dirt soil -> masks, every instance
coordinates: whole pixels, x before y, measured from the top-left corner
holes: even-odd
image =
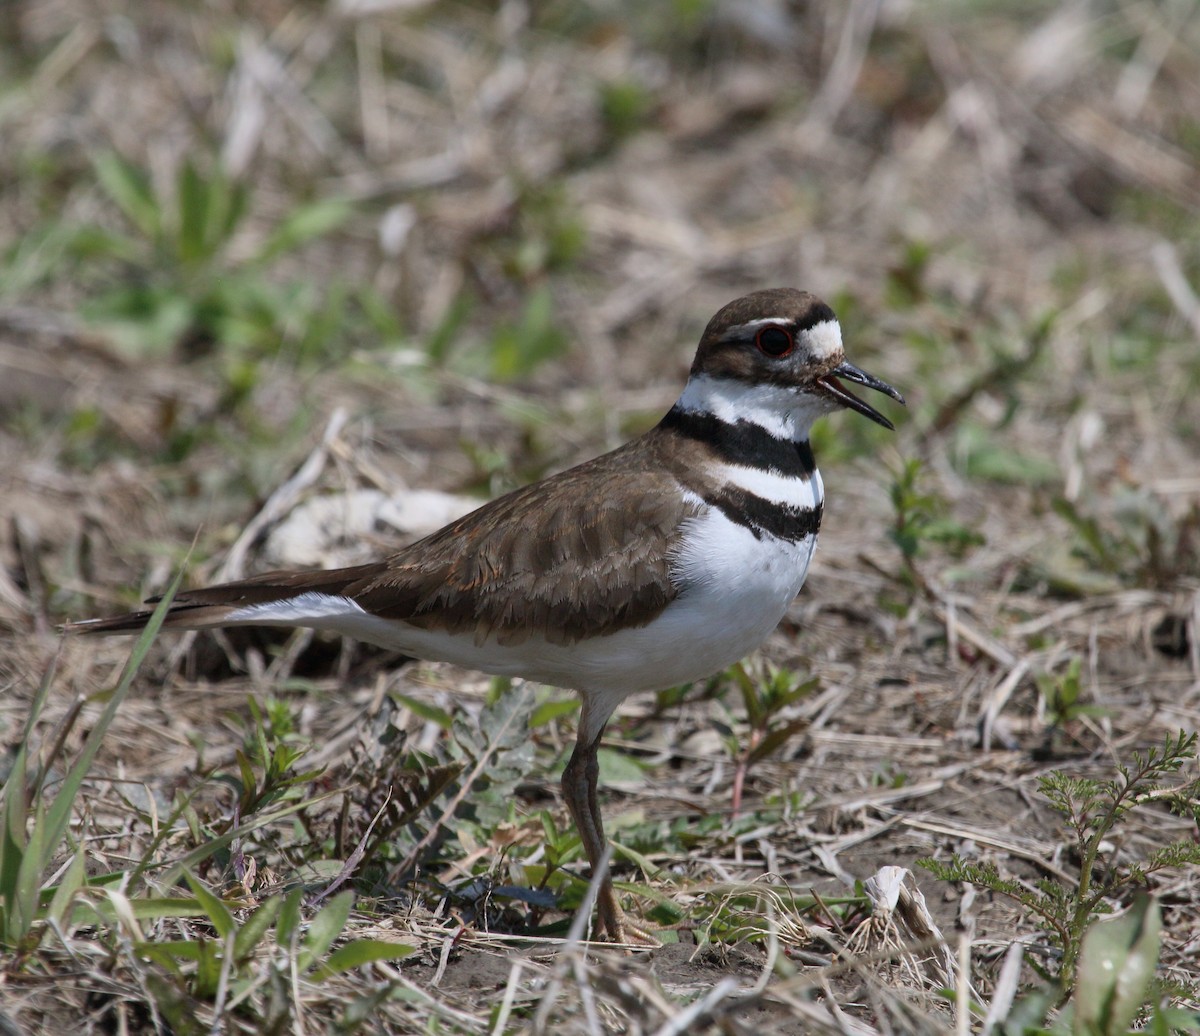
[[[12,286],[0,292],[0,731],[13,752],[38,686],[51,675],[37,743],[82,706],[66,747],[76,751],[129,653],[128,641],[62,638],[58,623],[121,610],[165,587],[182,564],[188,585],[280,564],[349,564],[411,538],[456,500],[422,500],[409,534],[375,517],[350,530],[325,515],[298,549],[279,529],[321,496],[432,489],[475,501],[599,453],[653,423],[680,391],[699,331],[716,307],[753,288],[789,284],[820,293],[840,312],[849,358],[905,392],[894,436],[847,414],[826,419],[814,442],[828,497],[819,549],[803,593],[757,659],[816,682],[784,715],[798,732],[748,771],[739,823],[731,797],[737,750],[750,736],[737,689],[696,687],[670,708],[652,694],[627,701],[608,730],[603,806],[618,843],[626,833],[660,877],[619,856],[616,872],[636,913],[662,895],[692,918],[677,942],[629,959],[600,955],[593,978],[603,1028],[650,1032],[671,1015],[653,997],[688,1003],[730,978],[747,993],[726,1031],[814,1032],[794,980],[831,956],[814,936],[706,945],[698,919],[734,884],[756,882],[835,900],[886,865],[907,868],[951,947],[969,943],[974,984],[986,996],[1014,939],[1051,955],[1034,918],[1007,899],[938,880],[915,861],[959,853],[1020,882],[1075,883],[1080,862],[1066,823],[1038,787],[1051,770],[1103,780],[1166,737],[1200,727],[1200,67],[1197,24],[1156,5],[936,9],[902,4],[705,5],[697,21],[667,27],[633,9],[574,16],[562,5],[399,5],[376,14],[306,5],[83,4],[18,2],[0,43],[16,84],[0,114],[0,240]],[[426,718],[391,704],[396,693],[460,716],[483,716],[486,679],[317,636],[160,637],[93,765],[93,800],[80,824],[96,874],[137,858],[124,823],[214,773],[232,773],[253,721],[247,699],[285,701],[321,788],[342,794],[313,828],[279,831],[256,848],[262,893],[311,860],[304,846],[331,834],[342,802],[368,820],[372,789],[360,769],[382,724],[435,755],[446,736]],[[87,308],[119,284],[157,275],[62,243],[77,226],[129,230],[90,164],[112,149],[168,187],[184,154],[218,156],[254,190],[220,276],[372,291],[392,316],[387,327],[352,300],[329,344],[308,352],[294,327],[276,349],[177,339],[160,348],[120,335]],[[503,909],[447,907],[441,891],[472,874],[520,885],[521,869],[501,848],[443,839],[429,848],[421,884],[393,888],[379,922],[421,947],[394,975],[452,1031],[469,1031],[515,985],[527,1018],[561,975],[538,927],[569,916],[508,901]],[[1200,879],[1194,867],[1150,876],[1164,919],[1163,981],[1196,983]],[[569,716],[532,729],[530,771],[514,791],[515,821],[540,837],[540,809],[567,823],[555,783],[574,728]],[[349,197],[354,209],[337,231],[282,253],[264,275],[241,265],[301,197]],[[90,963],[62,1007],[37,983],[9,982],[7,1009],[30,1033],[106,996],[136,1002],[129,984],[99,991]],[[1104,869],[1129,866],[1196,825],[1152,804],[1133,810],[1105,850]],[[805,991],[879,1019],[868,981],[850,968]],[[498,367],[504,329],[556,342],[546,359]],[[1056,717],[1039,687],[1067,683],[1076,663],[1081,706]],[[562,994],[562,1031],[588,1031],[579,991]],[[197,797],[197,810],[229,814],[220,783]],[[900,965],[868,951],[877,975],[903,989]],[[922,462],[907,504],[896,506],[908,462]],[[531,315],[542,290],[550,318]]]

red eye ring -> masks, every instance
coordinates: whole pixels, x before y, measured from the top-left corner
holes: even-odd
[[[777,359],[788,355],[794,348],[795,344],[793,335],[788,329],[775,325],[767,325],[758,330],[755,336],[755,343],[760,352],[769,357]]]

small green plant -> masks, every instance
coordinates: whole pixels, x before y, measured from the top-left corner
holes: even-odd
[[[1079,881],[1074,888],[1043,878],[1033,885],[1002,877],[993,863],[970,863],[956,854],[948,863],[927,858],[918,862],[942,880],[971,883],[1010,898],[1029,911],[1062,953],[1055,979],[1064,1000],[1074,989],[1086,930],[1097,917],[1109,911],[1109,902],[1146,883],[1150,875],[1165,869],[1200,863],[1200,846],[1190,839],[1180,839],[1156,850],[1141,864],[1101,859],[1103,845],[1130,810],[1153,801],[1165,804],[1176,813],[1200,820],[1200,777],[1166,790],[1161,783],[1195,758],[1197,735],[1181,733],[1144,753],[1135,753],[1133,766],[1119,765],[1117,777],[1104,780],[1071,776],[1056,770],[1039,779],[1040,790],[1053,808],[1065,818],[1079,863]]]
[[[465,329],[473,306],[470,294],[461,294],[447,309],[441,323],[427,338],[425,345],[431,363],[469,372],[473,376],[484,376],[493,381],[512,381],[528,376],[544,363],[562,354],[571,342],[567,332],[554,310],[553,298],[549,285],[542,282],[525,295],[518,319],[496,323],[485,336],[470,335]],[[476,447],[481,467],[488,469],[509,464],[511,460],[492,449]]]
[[[230,248],[249,211],[249,188],[225,175],[216,163],[205,172],[189,159],[180,165],[171,194],[160,194],[146,171],[114,154],[98,156],[94,164],[98,183],[124,219],[126,230],[91,227],[76,233],[72,247],[76,256],[94,266],[103,262],[108,273],[83,311],[84,315],[137,353],[180,348],[192,355],[218,346],[273,356],[283,342],[303,339],[313,326],[326,327],[331,323],[315,291],[299,284],[280,288],[265,275],[273,261],[338,228],[350,214],[349,204],[335,198],[299,204],[244,258]]]
[[[574,203],[560,182],[545,184],[528,184],[521,187],[516,203],[516,217],[513,232],[497,243],[506,275],[529,285],[546,274],[570,268],[579,257],[587,241],[586,227],[579,215],[578,205]]]
[[[178,939],[138,939],[133,948],[140,958],[158,964],[162,971],[155,975],[156,1001],[176,1033],[207,1032],[195,1020],[195,1004],[213,1002],[218,1013],[241,1003],[240,1012],[254,1018],[257,1012],[244,1006],[255,990],[272,985],[272,977],[283,987],[299,978],[319,983],[345,971],[377,961],[401,959],[415,951],[410,945],[373,939],[353,939],[334,950],[333,945],[346,929],[355,896],[350,890],[335,896],[304,924],[303,889],[271,897],[239,921],[240,904],[226,902],[188,872],[184,876],[195,900],[179,902],[179,911],[193,917],[187,937]],[[281,1031],[292,1006],[290,998],[267,998],[267,1013],[274,1031]],[[212,935],[202,930],[197,919],[210,926]],[[264,970],[263,957],[270,961]]]
[[[569,913],[574,911],[582,901],[587,889],[587,879],[579,877],[566,869],[567,865],[578,861],[583,857],[582,840],[570,822],[560,828],[551,812],[542,810],[537,816],[542,831],[533,846],[540,851],[541,861],[537,863],[518,862],[518,873],[538,891],[551,890],[555,893],[557,907]],[[534,923],[538,920],[535,904]]]
[[[97,696],[106,706],[90,730],[79,755],[53,789],[53,795],[47,795],[47,777],[72,722],[80,715],[78,706],[63,724],[60,736],[32,774],[28,750],[34,727],[43,709],[54,677],[54,666],[48,670],[33,701],[17,753],[3,789],[0,840],[0,948],[21,954],[35,950],[49,922],[62,922],[87,881],[82,847],[76,843],[68,846],[71,862],[54,887],[42,887],[53,861],[62,856],[76,802],[95,755],[157,633],[180,581],[178,575],[137,640],[115,687]]]
[[[1156,898],[1139,892],[1128,909],[1117,917],[1096,919],[1088,927],[1082,939],[1074,993],[1061,1011],[1055,1011],[1056,991],[1048,986],[1031,991],[1008,1007],[996,1030],[1005,1036],[1133,1036],[1133,1032],[1166,1033],[1200,1033],[1200,1018],[1193,1012],[1165,1005],[1155,975],[1161,947],[1162,915]],[[1130,1030],[1138,1016],[1144,1016],[1144,1027]]]
[[[894,516],[889,535],[900,551],[903,564],[903,579],[913,589],[923,583],[917,570],[916,560],[931,543],[942,546],[955,556],[961,556],[967,549],[985,542],[981,534],[968,528],[948,515],[949,505],[945,498],[920,486],[923,463],[915,457],[904,462],[895,474],[890,490]]]
[[[1083,717],[1097,717],[1106,715],[1104,707],[1082,703],[1083,688],[1081,679],[1082,659],[1076,656],[1069,662],[1066,670],[1061,675],[1039,674],[1034,678],[1043,703],[1048,724],[1053,728],[1061,728]]]
[[[217,834],[200,822],[188,795],[164,815],[134,807],[133,826],[145,825],[138,855],[126,869],[104,873],[87,866],[95,860],[73,833],[93,806],[85,803],[91,765],[155,638],[177,588],[178,576],[136,642],[116,685],[77,703],[67,714],[38,759],[31,757],[32,736],[55,676],[52,666],[35,695],[16,757],[0,792],[0,947],[8,975],[38,968],[47,959],[38,951],[48,931],[70,946],[82,929],[89,945],[103,945],[115,956],[119,945],[135,955],[155,1012],[181,1035],[213,1031],[197,1014],[234,1012],[258,1031],[285,1031],[295,999],[278,993],[299,977],[313,984],[371,962],[400,959],[413,951],[409,945],[373,939],[345,939],[355,893],[346,890],[322,905],[320,896],[309,903],[300,887],[255,904],[248,886],[236,886],[234,900],[217,895],[195,875],[195,868],[250,833],[317,804],[318,798],[265,811],[261,807],[275,796],[258,794],[248,805],[254,812]],[[295,760],[290,750],[279,752],[292,736],[289,712],[277,704],[255,712],[255,734],[241,761],[287,770]],[[60,758],[71,731],[98,701],[105,706],[90,727],[78,756],[69,763]],[[197,844],[182,855],[166,851],[167,844],[191,835]],[[272,782],[251,777],[245,785],[261,789]]]
[[[1147,491],[1118,493],[1112,507],[1103,514],[1062,498],[1053,503],[1054,510],[1070,527],[1075,537],[1071,553],[1089,570],[1094,570],[1111,577],[1121,585],[1167,589],[1176,585],[1181,577],[1200,575],[1200,505],[1194,504],[1182,514],[1173,516],[1165,502]]]
[[[746,776],[753,765],[767,757],[808,724],[807,718],[785,717],[784,711],[812,693],[820,685],[817,677],[799,678],[789,670],[765,664],[759,679],[751,676],[743,663],[737,663],[726,672],[740,692],[749,728],[748,733],[738,729],[742,724],[726,709],[726,720],[719,725],[721,736],[735,765],[732,789],[732,811],[735,818],[740,811]]]
[[[631,78],[622,78],[601,85],[599,92],[600,111],[610,144],[615,144],[632,135],[647,123],[653,108],[653,97],[641,83]]]
[[[251,816],[265,807],[283,800],[294,801],[304,796],[304,787],[320,775],[320,770],[298,771],[294,768],[311,747],[295,731],[294,717],[288,702],[270,697],[263,707],[253,696],[246,701],[252,717],[241,748],[237,752],[238,777],[227,778],[237,788],[239,799],[239,816]]]
[[[525,301],[520,317],[515,323],[505,323],[496,327],[487,346],[487,352],[491,378],[500,381],[508,381],[527,376],[543,363],[563,353],[570,341],[566,330],[554,312],[552,295],[548,285],[543,284],[534,289]]]

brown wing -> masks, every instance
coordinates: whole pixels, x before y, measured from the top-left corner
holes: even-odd
[[[675,482],[660,467],[636,466],[639,455],[625,448],[499,498],[388,559],[379,569],[346,590],[366,611],[426,628],[473,634],[477,642],[491,637],[504,644],[516,644],[536,633],[559,645],[649,622],[680,592],[670,577],[669,556],[678,541],[682,521],[697,510],[682,500]]]
[[[674,481],[654,461],[653,452],[624,448],[497,499],[383,561],[335,570],[267,573],[241,581],[181,592],[173,603],[165,625],[176,628],[220,627],[235,608],[317,593],[351,597],[368,612],[425,628],[471,634],[478,642],[491,637],[505,644],[517,644],[536,634],[561,645],[652,620],[681,590],[671,580],[668,557],[678,540],[682,521],[697,510],[682,501]],[[72,624],[67,629],[89,633],[130,632],[145,626],[149,610]]]

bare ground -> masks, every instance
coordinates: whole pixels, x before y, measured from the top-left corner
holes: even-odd
[[[480,496],[608,449],[657,417],[679,391],[699,328],[717,306],[754,287],[793,283],[824,295],[840,310],[852,359],[902,388],[910,403],[895,437],[832,418],[816,443],[829,498],[819,554],[802,595],[762,655],[818,683],[789,713],[804,729],[749,772],[743,808],[759,825],[735,823],[722,708],[700,688],[671,709],[637,698],[609,726],[610,744],[644,763],[642,779],[610,766],[605,813],[662,874],[616,863],[643,911],[654,889],[698,921],[731,885],[759,881],[833,899],[881,868],[959,852],[1023,881],[1074,882],[1079,860],[1037,781],[1054,768],[1099,779],[1200,716],[1199,378],[1200,189],[1198,20],[1146,2],[1099,10],[1030,6],[1021,14],[864,5],[713,9],[686,30],[643,15],[442,5],[370,15],[271,5],[258,10],[24,3],[0,39],[15,83],[0,111],[0,232],[14,285],[0,300],[0,728],[14,745],[43,674],[54,669],[39,742],[85,697],[112,683],[129,650],[123,641],[62,640],[56,623],[121,608],[164,587],[190,550],[188,582],[215,577],[241,531],[310,456],[324,462],[281,511],[288,515],[315,495],[414,486]],[[386,981],[407,994],[375,1009],[385,1029],[487,1031],[489,1013],[507,994],[521,1025],[652,1032],[731,977],[737,993],[696,1015],[693,1031],[813,1032],[813,995],[885,1030],[951,1024],[921,979],[867,945],[860,968],[820,969],[832,954],[808,929],[771,945],[732,939],[697,951],[695,930],[652,954],[568,964],[554,946],[511,939],[556,918],[518,905],[467,917],[438,891],[469,872],[521,883],[496,842],[474,854],[456,841],[430,852],[425,884],[382,901],[372,920],[420,951],[308,1006],[313,1026]],[[145,847],[135,814],[236,765],[252,694],[288,700],[331,803],[253,845],[262,897],[336,828],[341,804],[365,817],[371,792],[356,776],[380,722],[433,746],[429,723],[386,704],[395,691],[465,715],[479,714],[487,685],[477,676],[308,639],[159,642],[101,749],[80,828],[94,872],[118,868]],[[47,223],[120,225],[87,160],[111,147],[167,183],[182,154],[215,151],[254,187],[250,217],[229,251],[248,255],[298,195],[350,195],[358,207],[337,234],[282,256],[269,276],[370,286],[396,314],[392,336],[357,317],[315,362],[291,338],[276,354],[250,351],[251,386],[240,396],[221,348],[132,349],[74,313],[120,275],[53,252]],[[3,1009],[24,1029],[147,1025],[145,974],[70,955],[7,976]],[[986,997],[1011,942],[1045,943],[1027,912],[916,870],[913,875],[955,953],[966,940],[975,987]],[[514,322],[537,287],[548,286],[563,351],[505,383],[488,363],[492,327]],[[1152,877],[1164,915],[1163,981],[1195,982],[1200,882],[1191,868]],[[571,719],[534,729],[535,767],[515,797],[517,820],[550,808]],[[1116,868],[1196,829],[1149,806],[1132,813],[1105,857]],[[914,457],[930,518],[911,569],[897,550],[891,488]],[[1035,680],[1063,674],[1079,659],[1084,700],[1104,711],[1052,725]],[[327,564],[383,551],[400,534],[381,525],[326,547]],[[645,833],[726,818],[689,845]],[[557,236],[578,225],[582,243],[564,262],[546,258]],[[604,105],[623,89],[637,111],[628,132]],[[218,784],[196,800],[208,817],[229,815]],[[446,360],[426,363],[424,345],[452,326]],[[349,416],[323,451],[320,433],[338,406]],[[67,740],[75,748],[100,704],[88,702]],[[379,240],[389,218],[412,226],[397,244]],[[475,302],[460,325],[447,317],[465,291]],[[249,570],[271,549],[260,536],[245,552]]]

